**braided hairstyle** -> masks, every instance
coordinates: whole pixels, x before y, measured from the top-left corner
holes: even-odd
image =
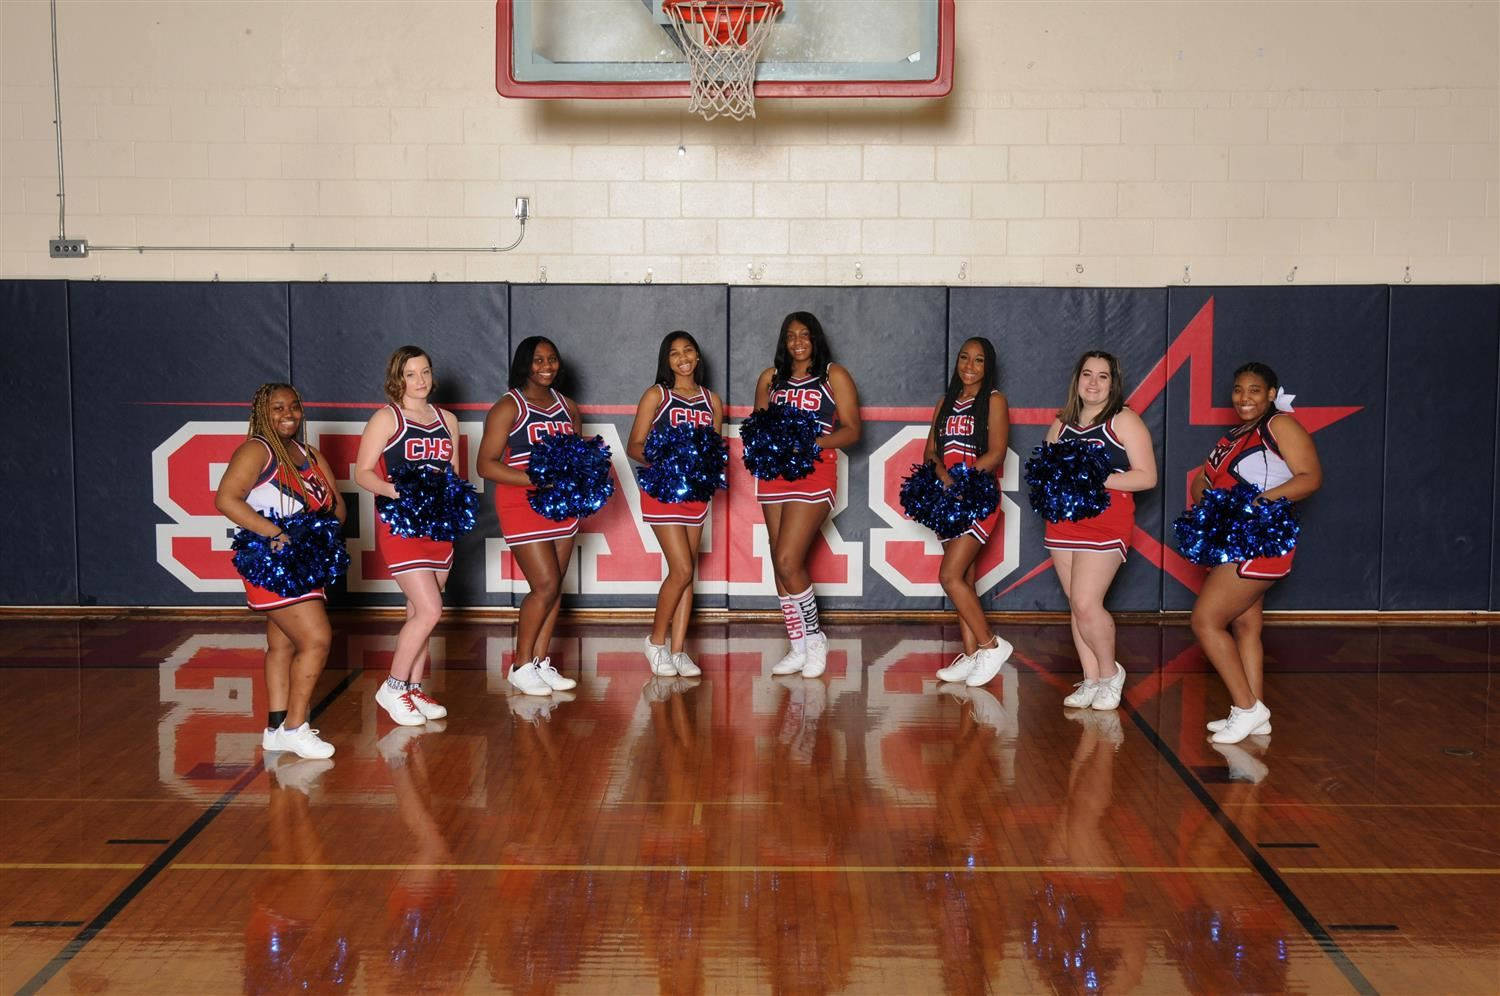
[[[302,403],[300,395],[292,385],[280,382],[269,382],[261,385],[253,396],[246,438],[258,439],[266,444],[272,455],[277,468],[277,482],[285,481],[301,495],[306,506],[311,508],[313,503],[302,480],[298,463],[294,461],[289,450],[272,423],[270,404],[272,396],[277,392],[283,390],[291,392],[298,405]],[[305,420],[300,428],[297,441],[301,447],[305,461],[313,457],[305,441]]]

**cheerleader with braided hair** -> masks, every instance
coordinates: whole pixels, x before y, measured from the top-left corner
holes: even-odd
[[[285,516],[309,510],[329,511],[342,523],[346,515],[343,499],[332,483],[334,474],[322,454],[305,442],[303,405],[297,390],[287,383],[266,383],[255,392],[246,440],[233,453],[216,493],[215,507],[237,526],[270,538],[277,550],[288,540],[269,515]],[[307,723],[312,693],[326,662],[332,637],[322,588],[286,598],[244,581],[249,608],[267,614],[267,644],[264,666],[270,712],[261,743],[265,751],[291,751],[303,757],[326,758],[335,752]]]

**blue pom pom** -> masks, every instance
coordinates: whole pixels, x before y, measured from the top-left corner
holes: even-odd
[[[284,597],[298,597],[335,581],[345,573],[350,562],[341,533],[341,525],[331,513],[303,511],[284,517],[274,514],[266,516],[286,534],[288,540],[278,549],[273,549],[271,538],[245,529],[237,530],[232,542],[233,563],[237,571],[250,583]]]
[[[999,501],[998,483],[992,472],[976,471],[971,465],[957,464],[947,469],[953,485],[945,487],[930,464],[913,466],[912,472],[903,481],[899,496],[903,510],[909,518],[933,530],[941,539],[950,539],[964,533],[977,521],[983,520],[993,513]]]
[[[652,430],[644,443],[644,455],[650,466],[639,468],[638,477],[642,490],[659,501],[670,504],[709,501],[717,490],[727,488],[728,447],[722,436],[709,426],[663,426]]]
[[[478,493],[468,482],[457,475],[449,463],[441,473],[416,464],[405,463],[389,479],[400,495],[397,499],[377,497],[375,501],[377,513],[396,535],[409,538],[423,537],[450,542],[474,528],[479,505]]]
[[[1231,489],[1207,489],[1199,502],[1181,514],[1172,524],[1179,551],[1192,563],[1207,566],[1282,556],[1295,548],[1301,529],[1291,499],[1281,498],[1268,502],[1255,501],[1260,489],[1242,483]]]
[[[820,427],[813,412],[783,404],[772,404],[768,408],[755,410],[741,424],[742,460],[747,470],[755,477],[762,480],[782,479],[788,481],[802,480],[813,472],[822,449],[816,442]]]
[[[535,488],[528,490],[528,501],[535,512],[552,521],[565,521],[572,518],[585,518],[599,511],[613,494],[615,486],[611,476],[610,450],[599,435],[587,438],[570,434],[548,434],[532,447],[527,472]]]
[[[1076,521],[1096,517],[1109,507],[1112,498],[1103,484],[1112,472],[1105,450],[1083,439],[1066,439],[1036,446],[1024,469],[1024,479],[1030,487],[1029,500],[1032,508],[1049,522]]]

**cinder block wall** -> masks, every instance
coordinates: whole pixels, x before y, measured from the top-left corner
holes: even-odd
[[[184,279],[489,280],[1112,285],[1307,283],[1500,282],[1500,6],[1495,3],[1016,3],[958,0],[957,87],[944,102],[764,101],[756,122],[704,124],[673,102],[505,101],[493,91],[493,4],[488,0],[435,3],[61,2],[60,21],[70,232],[104,243],[490,244],[513,237],[512,199],[530,195],[535,217],[522,248],[511,255],[113,254],[59,263],[45,255],[56,221],[48,4],[43,0],[3,2],[3,169],[0,178],[0,276]]]

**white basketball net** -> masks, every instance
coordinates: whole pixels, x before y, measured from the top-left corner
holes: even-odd
[[[709,121],[723,114],[738,120],[755,116],[754,101],[755,70],[775,19],[782,9],[782,0],[739,0],[735,2],[717,2],[713,0],[671,0],[663,4],[689,59],[691,84],[689,109]]]

